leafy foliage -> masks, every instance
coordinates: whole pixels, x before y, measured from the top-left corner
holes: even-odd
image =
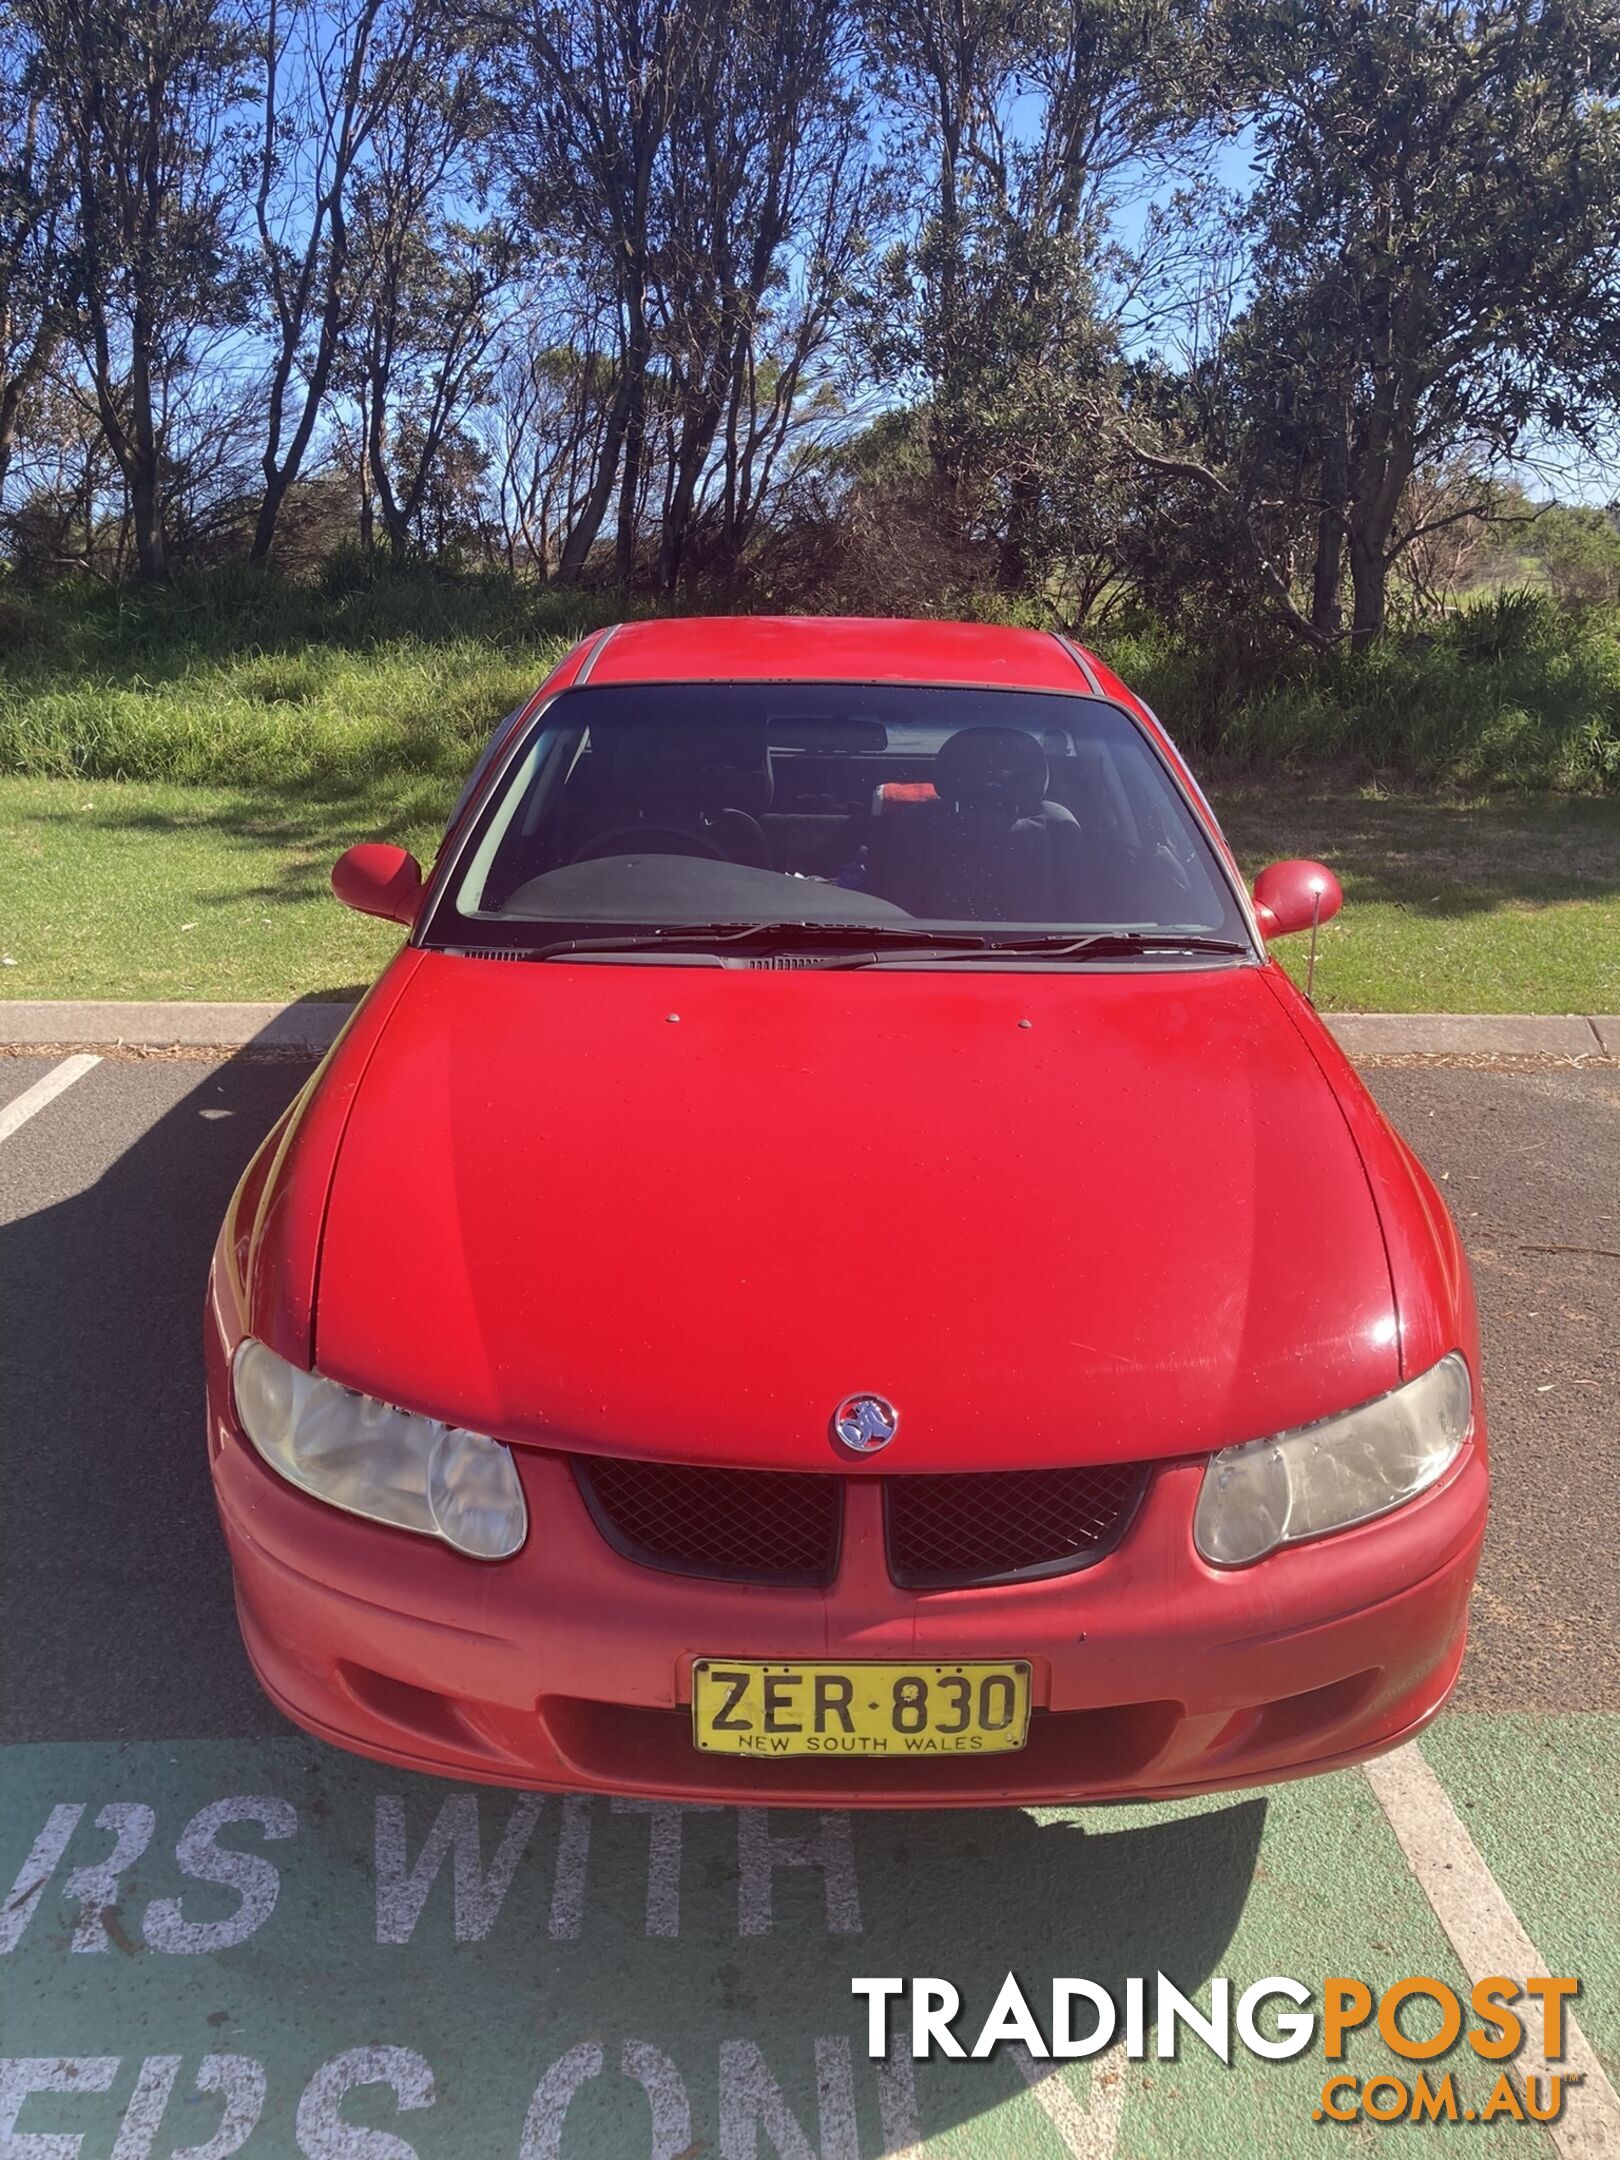
[[[1620,603],[1620,533],[1610,512],[1588,507],[1554,504],[1543,510],[1525,532],[1524,553],[1543,567],[1552,594],[1566,608]]]

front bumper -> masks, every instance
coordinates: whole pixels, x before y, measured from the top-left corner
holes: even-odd
[[[896,1589],[886,1571],[878,1490],[850,1487],[838,1578],[828,1590],[757,1587],[662,1574],[615,1555],[593,1525],[564,1456],[520,1453],[532,1528],[513,1560],[481,1564],[435,1542],[348,1517],[292,1489],[263,1465],[236,1428],[220,1356],[210,1356],[209,1449],[246,1646],[264,1688],[295,1723],[348,1749],[411,1768],[529,1789],[613,1791],[682,1800],[826,1807],[1030,1804],[1179,1796],[1284,1779],[1362,1759],[1400,1743],[1434,1717],[1457,1679],[1488,1494],[1482,1430],[1440,1486],[1384,1519],[1232,1572],[1205,1567],[1189,1536],[1201,1464],[1161,1465],[1122,1546],[1079,1574],[1002,1586],[921,1594]],[[772,1762],[699,1753],[690,1742],[690,1664],[701,1655],[756,1659],[1029,1659],[1035,1708],[1028,1746],[1017,1754],[918,1760],[816,1757]]]

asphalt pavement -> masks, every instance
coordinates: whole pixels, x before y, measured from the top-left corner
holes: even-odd
[[[1411,1828],[1428,1804],[1445,1828],[1437,1871],[1475,1868],[1554,1973],[1578,1973],[1598,2080],[1620,2072],[1620,1874],[1609,1807],[1620,1768],[1620,1070],[1611,1064],[1384,1067],[1369,1084],[1444,1186],[1469,1248],[1481,1304],[1497,1493],[1459,1697],[1411,1761],[1441,1795],[1391,1794],[1354,1772],[1257,1795],[1157,1809],[806,1819],[683,1809],[654,1824],[615,1805],[480,1795],[360,1764],[294,1735],[256,1690],[239,1645],[204,1463],[199,1308],[208,1254],[239,1170],[311,1066],[303,1060],[110,1055],[8,1132],[4,1122],[62,1058],[0,1055],[0,1899],[0,2160],[211,2160],[229,2153],[554,2160],[860,2160],[860,2155],[1315,2154],[1321,2062],[1115,2061],[1047,2077],[1019,2062],[867,2064],[850,1973],[950,1974],[981,2016],[1009,1967],[1042,1989],[1051,1974],[1167,1973],[1187,1990],[1268,1974],[1473,1974]],[[1529,2123],[1499,2126],[1522,2153],[1617,2150]]]
[[[1491,1526],[1474,1601],[1470,1650],[1457,1703],[1470,1709],[1620,1711],[1620,1441],[1620,1067],[1592,1065],[1503,1072],[1440,1067],[1374,1070],[1365,1075],[1382,1106],[1441,1184],[1469,1252],[1480,1312],[1494,1482]]]

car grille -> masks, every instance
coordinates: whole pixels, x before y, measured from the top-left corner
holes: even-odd
[[[748,1582],[824,1587],[836,1574],[845,1480],[835,1475],[733,1470],[602,1457],[574,1457],[575,1476],[598,1528],[614,1550],[637,1562],[669,1572]],[[901,1588],[930,1589],[990,1584],[1074,1571],[1105,1555],[1123,1536],[1146,1488],[1147,1467],[1130,1465],[882,1479],[889,1572]]]
[[[889,1569],[898,1586],[922,1589],[1011,1581],[1076,1570],[1102,1556],[1122,1538],[1145,1488],[1147,1472],[1142,1464],[956,1475],[921,1475],[884,1481]]]
[[[706,1468],[606,1458],[575,1458],[575,1472],[588,1505],[605,1539],[626,1557],[668,1571],[733,1580],[805,1585],[830,1584],[836,1569],[841,1515],[841,1481],[835,1476]]]

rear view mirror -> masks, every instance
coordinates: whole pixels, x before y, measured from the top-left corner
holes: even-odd
[[[1320,862],[1301,859],[1273,863],[1261,871],[1255,881],[1253,893],[1257,920],[1265,940],[1320,926],[1336,915],[1343,904],[1342,888],[1333,872]]]
[[[422,872],[416,858],[402,847],[379,843],[362,843],[349,848],[332,867],[331,882],[335,896],[345,905],[368,914],[399,922],[407,927],[414,924],[422,893]]]

